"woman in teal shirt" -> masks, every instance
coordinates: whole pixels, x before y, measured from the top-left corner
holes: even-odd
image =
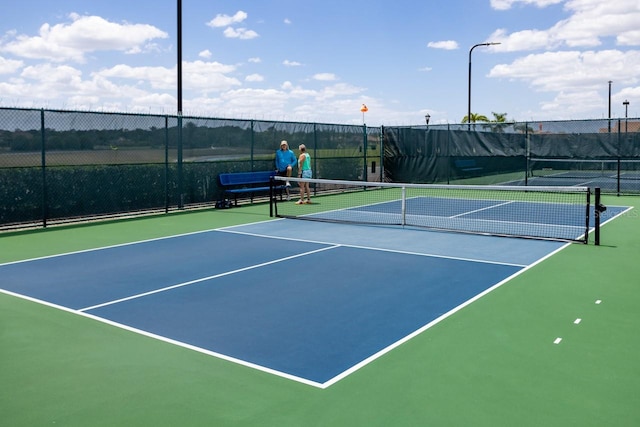
[[[304,178],[312,178],[311,161],[311,157],[306,151],[306,147],[303,143],[299,146],[300,154],[298,160],[298,165],[299,177]],[[295,203],[298,204],[311,203],[310,187],[308,182],[301,181],[299,182],[300,190],[300,200]],[[306,201],[305,198],[305,192],[306,194]]]

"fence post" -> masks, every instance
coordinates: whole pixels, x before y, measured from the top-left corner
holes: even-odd
[[[367,128],[366,124],[363,124],[363,140],[364,156],[363,154],[364,160],[364,172],[363,177],[364,177],[363,181],[367,182],[368,180],[368,172],[367,155],[368,143],[367,132]]]
[[[165,202],[165,213],[168,213],[170,200],[169,193],[169,128],[168,130],[169,122],[169,117],[165,114],[165,139],[164,143],[165,147],[165,167],[164,180]]]
[[[254,158],[255,138],[254,125],[254,121],[252,118],[250,121],[250,170],[253,172],[255,169]]]
[[[380,168],[379,166],[380,173],[379,171],[380,182],[384,182],[384,154],[385,146],[384,142],[385,138],[384,131],[384,126],[380,126],[379,143],[379,148],[380,156],[379,154],[380,160]]]
[[[528,184],[528,179],[530,167],[530,136],[528,130],[529,127],[527,122],[525,122],[525,129],[524,133],[525,141],[525,184],[526,187]]]
[[[47,228],[48,210],[48,197],[47,192],[46,169],[46,144],[45,127],[45,113],[43,108],[40,112],[41,136],[41,159],[42,181],[42,215],[43,227]]]

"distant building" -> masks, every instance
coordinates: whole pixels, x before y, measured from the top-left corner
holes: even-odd
[[[632,120],[620,119],[612,119],[610,133],[617,133],[619,129],[621,133],[629,132],[627,133],[636,132],[640,132],[640,122],[636,119]],[[600,128],[598,133],[609,133],[609,128]]]

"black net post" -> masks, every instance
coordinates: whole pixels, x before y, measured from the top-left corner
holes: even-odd
[[[585,221],[585,225],[584,244],[588,244],[589,233],[590,227],[591,195],[591,189],[589,188],[586,194],[586,206]]]
[[[598,186],[595,189],[595,198],[594,221],[594,225],[595,229],[594,233],[595,239],[595,245],[600,245],[600,214],[606,210],[606,206],[601,203],[601,190]]]
[[[274,192],[275,180],[273,176],[270,178],[269,189],[269,216],[272,217],[274,216],[275,190]]]

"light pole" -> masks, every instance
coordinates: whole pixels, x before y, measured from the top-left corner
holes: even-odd
[[[626,99],[623,103],[623,104],[625,108],[625,133],[627,133],[628,122],[627,121],[628,115],[628,111],[629,101],[627,100]]]
[[[480,46],[484,46],[499,45],[499,42],[488,42],[486,43],[481,43],[473,45],[469,51],[468,74],[468,113],[467,118],[470,128],[471,124],[471,80],[472,72],[471,74],[472,66],[472,53],[475,48]]]
[[[428,127],[430,119],[430,115],[428,113],[425,115],[425,119],[426,125]]]

